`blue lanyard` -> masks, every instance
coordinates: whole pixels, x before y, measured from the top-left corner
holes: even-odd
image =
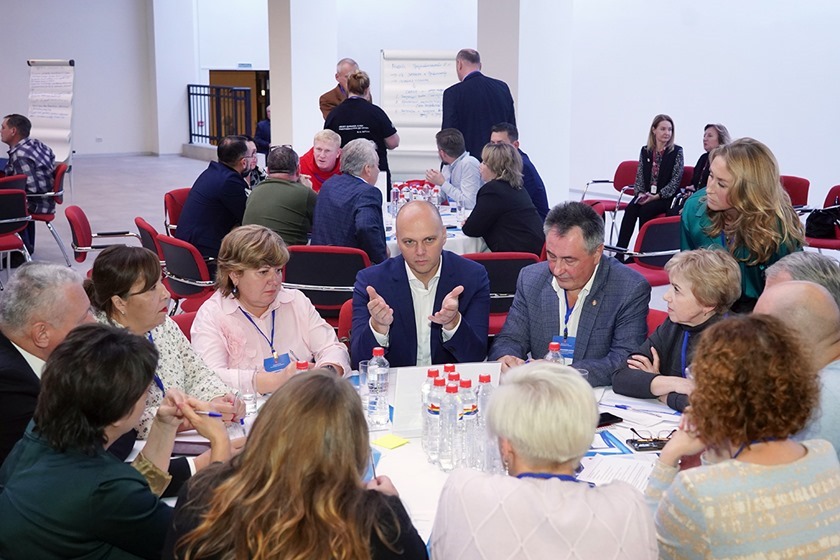
[[[154,381],[157,387],[160,389],[161,393],[165,395],[165,388],[163,383],[161,379],[156,372],[154,376]],[[154,346],[154,339],[150,330],[147,334],[148,339]]]
[[[747,443],[741,445],[736,452],[731,458],[736,459],[746,448],[755,444],[762,443],[772,442],[777,440],[777,438],[767,438],[760,440],[754,440]]]
[[[239,309],[251,323],[268,344],[275,360],[280,359],[274,347],[275,329],[275,323],[276,309],[272,310],[271,321],[271,338],[269,339],[256,323],[250,314],[243,310],[240,305]]]
[[[567,293],[564,289],[564,297],[566,310],[565,315],[563,329],[563,337],[565,342],[568,338],[568,323],[570,319],[572,313],[574,309],[574,305],[570,307],[568,301]]]
[[[554,478],[565,481],[588,484],[590,487],[594,487],[593,483],[582,481],[571,475],[563,474],[535,473],[526,472],[516,475],[516,478],[521,479],[526,478],[549,479]]]
[[[689,338],[689,332],[685,331],[684,333],[681,351],[681,374],[685,379],[686,375],[685,373],[686,367],[686,362],[687,346]]]

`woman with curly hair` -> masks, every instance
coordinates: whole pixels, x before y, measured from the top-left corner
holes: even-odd
[[[650,504],[656,509],[655,520],[661,558],[720,558],[797,557],[820,558],[837,557],[840,550],[840,464],[831,443],[819,439],[797,442],[790,438],[805,427],[819,400],[819,379],[801,340],[773,316],[755,315],[728,318],[705,331],[697,348],[691,367],[697,386],[691,396],[691,407],[681,427],[665,446],[651,476],[646,492]],[[678,473],[680,458],[702,452],[705,448],[724,460]]]
[[[779,168],[775,157],[765,144],[750,138],[743,138],[717,148],[710,154],[710,172],[706,189],[699,190],[685,203],[681,223],[681,249],[686,250],[722,245],[734,256],[741,266],[742,278],[742,296],[732,309],[737,312],[750,312],[764,287],[764,270],[787,254],[801,250],[804,242],[804,228],[792,206],[788,195],[781,186]]]
[[[230,558],[310,560],[426,559],[426,547],[412,524],[390,480],[383,476],[364,484],[362,478],[370,463],[368,430],[359,397],[349,382],[322,370],[294,377],[279,388],[265,404],[255,422],[244,451],[229,464],[216,466],[201,472],[182,490],[166,542],[163,558],[185,559]]]

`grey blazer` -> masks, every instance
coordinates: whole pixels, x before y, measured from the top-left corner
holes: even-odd
[[[577,332],[573,366],[589,370],[589,382],[594,386],[611,385],[611,375],[645,339],[647,332],[646,321],[651,291],[650,285],[642,276],[611,257],[602,256],[591,291],[584,301]],[[525,267],[519,275],[515,297],[507,319],[499,335],[495,337],[488,359],[494,360],[506,355],[512,355],[524,359],[530,354],[536,359],[544,356],[553,337],[560,333],[559,305],[558,297],[551,285],[552,276],[546,261]]]

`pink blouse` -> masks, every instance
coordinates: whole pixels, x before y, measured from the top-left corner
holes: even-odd
[[[202,359],[226,383],[246,391],[253,387],[240,387],[239,370],[252,371],[256,368],[262,371],[265,358],[272,356],[266,336],[270,339],[272,328],[272,312],[276,310],[274,322],[274,347],[278,354],[289,353],[290,360],[295,361],[292,353],[300,359],[315,363],[316,368],[328,363],[340,365],[346,374],[351,370],[348,351],[345,345],[339,342],[333,328],[323,320],[306,296],[298,290],[281,288],[272,304],[262,316],[252,318],[265,337],[240,309],[238,301],[231,296],[223,297],[219,291],[213,294],[199,309],[191,329],[192,346]]]

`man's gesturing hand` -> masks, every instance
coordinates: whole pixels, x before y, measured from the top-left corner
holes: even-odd
[[[372,286],[367,286],[366,290],[369,296],[369,301],[367,305],[370,315],[372,328],[377,332],[383,335],[388,335],[390,326],[393,322],[393,310],[377,292]]]
[[[459,285],[446,295],[443,300],[439,311],[433,315],[429,317],[430,321],[440,324],[447,330],[452,330],[457,326],[460,319],[460,315],[458,307],[459,297],[464,290],[463,286]]]

